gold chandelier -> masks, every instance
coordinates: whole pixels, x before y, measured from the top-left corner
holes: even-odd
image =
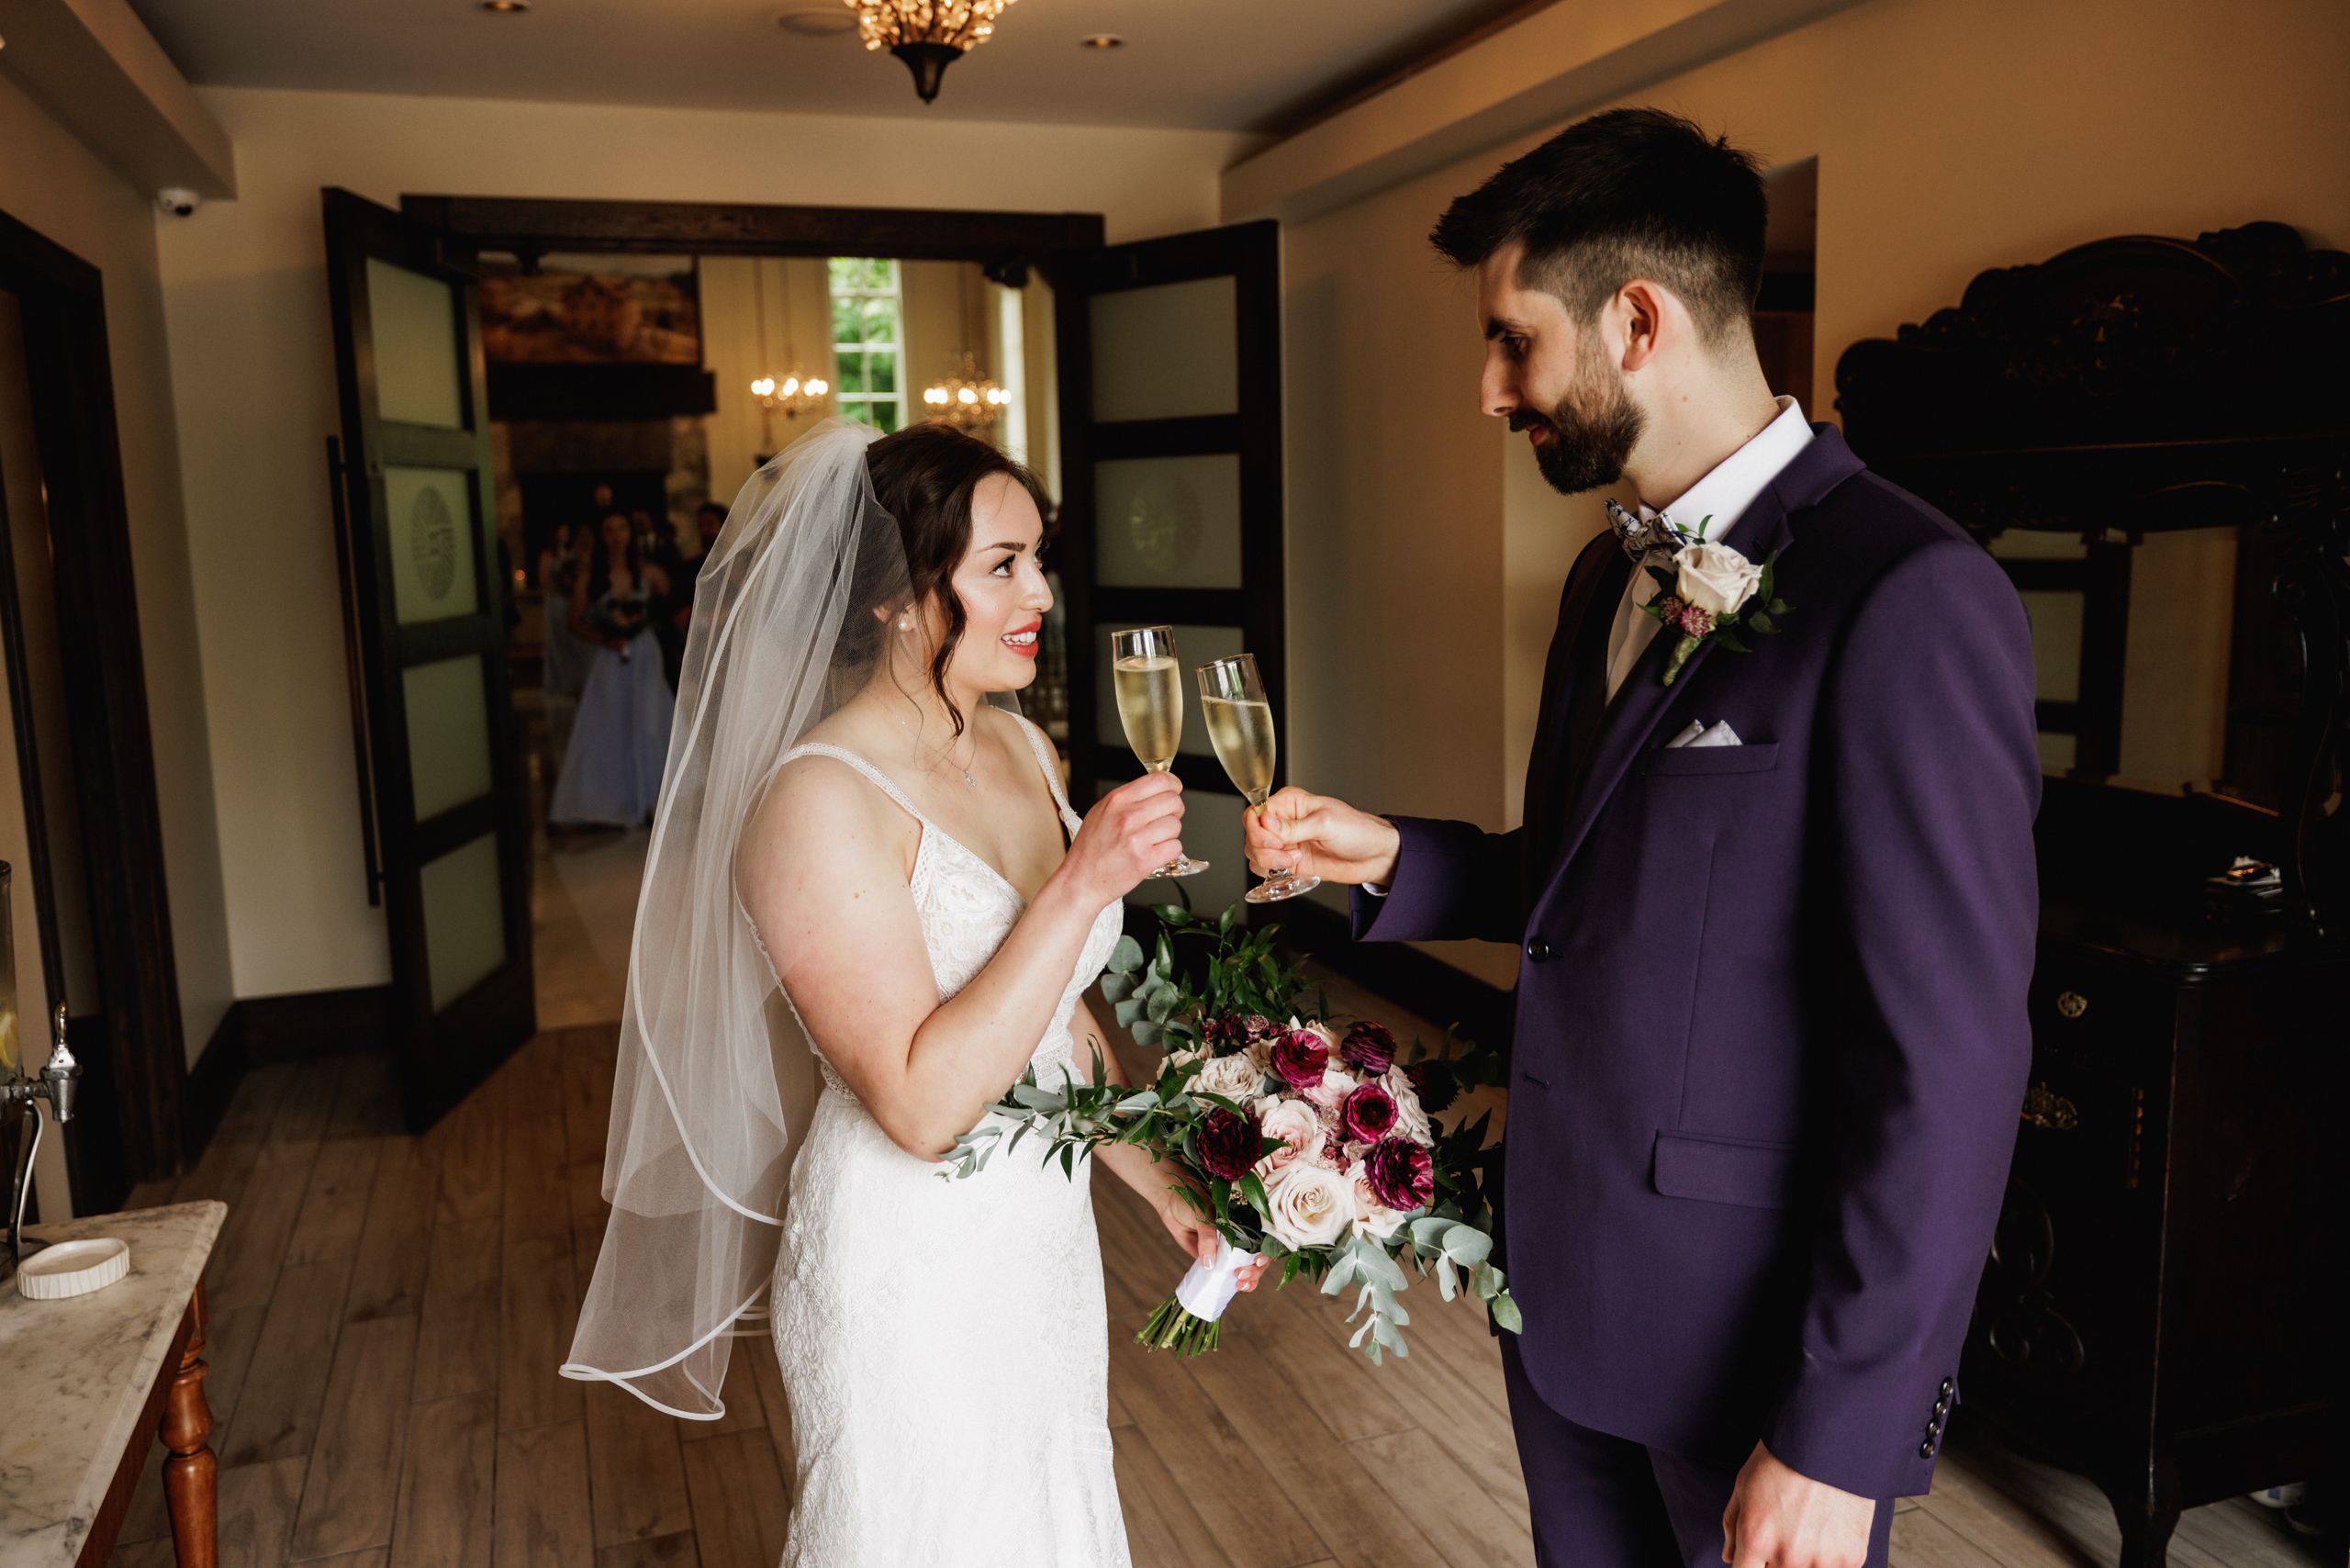
[[[977,373],[974,355],[967,351],[961,356],[961,374],[925,387],[922,394],[928,419],[968,432],[976,432],[992,425],[1013,400],[1013,393]]]
[[[946,66],[992,36],[994,22],[1013,0],[845,0],[856,16],[860,35],[868,51],[886,48],[908,64],[922,101],[928,103],[935,99]]]
[[[779,411],[789,420],[804,411],[821,411],[825,406],[829,385],[822,377],[803,375],[789,342],[790,320],[789,261],[783,274],[785,323],[788,336],[787,353],[792,368],[779,380],[771,371],[765,371],[751,382],[749,389],[758,400],[763,415]],[[758,353],[763,366],[768,358],[764,302],[764,263],[755,258],[753,271]]]

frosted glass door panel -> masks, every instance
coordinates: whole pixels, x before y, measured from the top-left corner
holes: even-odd
[[[421,867],[420,876],[432,1007],[437,1014],[505,964],[507,956],[502,909],[500,871],[496,834],[489,833]]]
[[[403,680],[416,819],[420,822],[491,791],[493,781],[484,674],[479,655],[467,655],[406,668]]]
[[[1238,411],[1236,278],[1226,275],[1096,295],[1091,301],[1094,420],[1111,421],[1233,414]]]
[[[1214,748],[1198,709],[1197,667],[1223,657],[1236,656],[1243,651],[1243,633],[1238,627],[1176,625],[1173,629],[1179,654],[1179,688],[1184,706],[1184,721],[1179,753],[1214,757]],[[1113,683],[1112,633],[1148,622],[1108,621],[1097,629],[1098,733],[1102,745],[1126,751],[1125,733],[1117,711]]]
[[[386,466],[385,471],[397,621],[403,625],[476,613],[478,604],[469,474],[461,470]]]
[[[1240,458],[1230,454],[1112,460],[1095,464],[1097,532],[1095,580],[1103,586],[1230,589],[1242,588]]]
[[[453,292],[447,284],[371,256],[366,263],[375,355],[379,417],[385,420],[463,429],[461,388],[462,375]]]
[[[2086,596],[2077,590],[2026,590],[2020,593],[2030,624],[2037,673],[2036,699],[2044,701],[2071,702],[2078,700]]]

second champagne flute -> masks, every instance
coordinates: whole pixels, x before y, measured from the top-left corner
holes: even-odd
[[[1130,746],[1148,772],[1168,772],[1179,748],[1183,722],[1182,700],[1172,627],[1161,625],[1113,633],[1113,680],[1117,707]],[[1189,876],[1209,869],[1209,863],[1182,856],[1152,873],[1158,877]]]
[[[1252,808],[1261,806],[1267,798],[1276,771],[1277,743],[1270,705],[1252,655],[1247,653],[1205,664],[1197,670],[1203,715],[1214,746],[1227,774]],[[1297,896],[1321,884],[1319,877],[1300,877],[1291,868],[1279,868],[1244,895],[1248,902],[1264,903]]]

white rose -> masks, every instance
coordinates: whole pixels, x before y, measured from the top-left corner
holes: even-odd
[[[1321,1154],[1326,1136],[1314,1105],[1301,1100],[1285,1100],[1270,1096],[1257,1101],[1253,1107],[1259,1118],[1262,1136],[1283,1140],[1285,1146],[1265,1155],[1256,1168],[1259,1177],[1270,1181],[1274,1173],[1303,1158],[1310,1162]]]
[[[1262,1073],[1245,1054],[1214,1058],[1206,1062],[1189,1085],[1190,1092],[1217,1094],[1237,1102],[1255,1093],[1262,1084]]]
[[[1674,556],[1678,573],[1676,595],[1686,602],[1717,616],[1736,612],[1751,596],[1760,583],[1761,570],[1739,552],[1718,543],[1688,544]]]
[[[1391,1068],[1382,1081],[1395,1103],[1398,1112],[1395,1131],[1412,1141],[1426,1145],[1433,1144],[1433,1129],[1431,1120],[1422,1105],[1404,1067],[1399,1064]]]
[[[1315,1160],[1296,1159],[1265,1182],[1271,1211],[1263,1216],[1269,1232],[1292,1249],[1325,1246],[1344,1235],[1356,1217],[1352,1184],[1343,1173],[1329,1170]]]

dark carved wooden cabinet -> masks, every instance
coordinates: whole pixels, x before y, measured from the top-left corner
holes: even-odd
[[[2124,1568],[2160,1565],[2181,1509],[2288,1481],[2313,1481],[2339,1518],[2345,1445],[2345,1194],[2350,1194],[2350,811],[2344,809],[2344,688],[2350,674],[2350,256],[2307,250],[2291,229],[2260,223],[2188,241],[2120,238],[1976,278],[1959,308],[1847,352],[1836,377],[1851,444],[1875,468],[1967,525],[2009,572],[2033,619],[2046,791],[2038,825],[2043,915],[2030,1005],[2034,1057],[2009,1185],[1962,1365],[1962,1420],[2100,1485],[2121,1524]],[[2344,1561],[2338,1522],[2324,1550]]]

